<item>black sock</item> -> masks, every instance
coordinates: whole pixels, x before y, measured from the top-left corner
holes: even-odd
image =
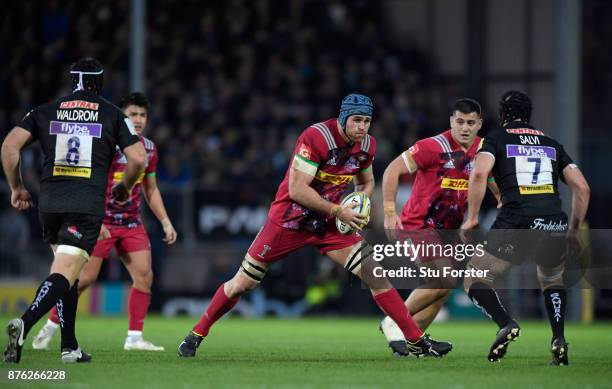
[[[78,344],[75,333],[75,323],[78,298],[78,280],[76,280],[74,284],[68,292],[58,301],[56,305],[61,331],[61,348],[63,349],[68,348],[74,350],[78,349]]]
[[[564,337],[564,325],[566,305],[566,289],[558,286],[544,290],[543,295],[546,309],[553,335],[553,340],[560,337]]]
[[[483,283],[474,283],[469,290],[468,296],[473,302],[479,308],[501,328],[505,326],[511,319],[501,303],[501,302],[496,292],[489,286]]]
[[[24,338],[34,325],[45,315],[46,315],[59,299],[64,296],[70,287],[69,282],[64,276],[58,273],[53,273],[43,281],[36,292],[36,296],[30,307],[27,310],[21,317],[24,323]]]

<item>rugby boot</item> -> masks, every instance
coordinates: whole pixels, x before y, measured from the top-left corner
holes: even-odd
[[[504,357],[507,351],[509,343],[517,339],[520,335],[520,326],[514,320],[510,320],[506,326],[502,327],[497,333],[495,340],[491,346],[490,351],[488,355],[488,359],[490,362],[494,362],[498,361]]]

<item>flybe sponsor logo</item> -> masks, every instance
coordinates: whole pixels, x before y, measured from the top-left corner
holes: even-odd
[[[49,133],[53,135],[57,135],[62,134],[71,135],[86,136],[100,138],[102,131],[102,125],[99,123],[83,123],[65,122],[51,121],[50,125],[50,129]]]
[[[70,101],[65,101],[60,104],[60,108],[63,109],[69,109],[80,108],[94,110],[98,110],[99,105],[100,104],[81,100],[72,100]]]
[[[441,188],[448,189],[457,190],[459,191],[468,190],[468,180],[462,179],[454,179],[446,177],[444,177],[441,182]]]
[[[86,121],[98,121],[98,111],[82,110],[81,109],[75,110],[63,110],[61,109],[56,111],[57,119],[60,120]]]
[[[554,147],[544,146],[531,146],[508,144],[506,147],[507,155],[510,159],[510,157],[546,157],[552,160],[556,160],[556,150]]]
[[[351,182],[354,176],[352,175],[338,175],[329,173],[319,170],[316,175],[315,178],[320,181],[332,183],[338,185],[347,184]]]

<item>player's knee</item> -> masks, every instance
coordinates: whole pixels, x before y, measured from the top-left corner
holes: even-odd
[[[231,299],[239,298],[253,289],[257,287],[259,283],[252,280],[239,274],[237,274],[233,279],[225,283],[224,290],[227,297]]]
[[[149,269],[139,272],[134,275],[133,283],[133,287],[140,290],[145,292],[149,292],[152,284],[153,278],[153,273],[151,269]]]
[[[496,274],[489,269],[486,273],[483,271],[477,273],[483,274],[487,274],[487,276],[481,277],[476,276],[474,277],[464,277],[464,290],[467,295],[474,284],[484,284],[493,287],[496,278]],[[471,263],[467,265],[467,270],[483,270],[478,267],[471,264]]]
[[[538,265],[537,268],[537,274],[538,280],[540,284],[541,290],[545,290],[554,287],[559,287],[564,285],[563,277],[564,271],[564,263],[562,263],[555,267],[545,267]]]
[[[496,257],[489,255],[482,257],[473,257],[471,261],[468,263],[466,268],[474,274],[479,274],[478,276],[470,277],[465,277],[464,282],[464,288],[467,294],[468,293],[473,284],[481,283],[492,287],[496,279],[511,268],[511,263]]]
[[[50,273],[57,273],[61,274],[68,279],[71,285],[73,285],[74,281],[78,278],[83,266],[89,258],[89,256],[87,252],[77,247],[65,245],[58,245],[55,251],[54,260],[51,266]]]
[[[442,299],[447,299],[451,292],[451,289],[438,289],[437,292],[437,300]]]
[[[89,275],[85,274],[82,273],[79,278],[78,290],[79,294],[83,292],[85,290],[95,282],[96,278],[93,277]]]

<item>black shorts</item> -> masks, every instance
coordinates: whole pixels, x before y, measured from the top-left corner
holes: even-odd
[[[43,234],[43,240],[47,243],[57,245],[67,245],[81,248],[91,255],[93,249],[96,245],[102,223],[103,217],[86,214],[76,213],[50,213],[38,212]]]
[[[525,216],[506,211],[501,211],[486,237],[485,250],[495,256],[517,265],[529,260],[534,260],[539,265],[546,267],[554,267],[560,264],[566,249],[566,234],[568,227],[568,216],[564,213],[542,216]]]

